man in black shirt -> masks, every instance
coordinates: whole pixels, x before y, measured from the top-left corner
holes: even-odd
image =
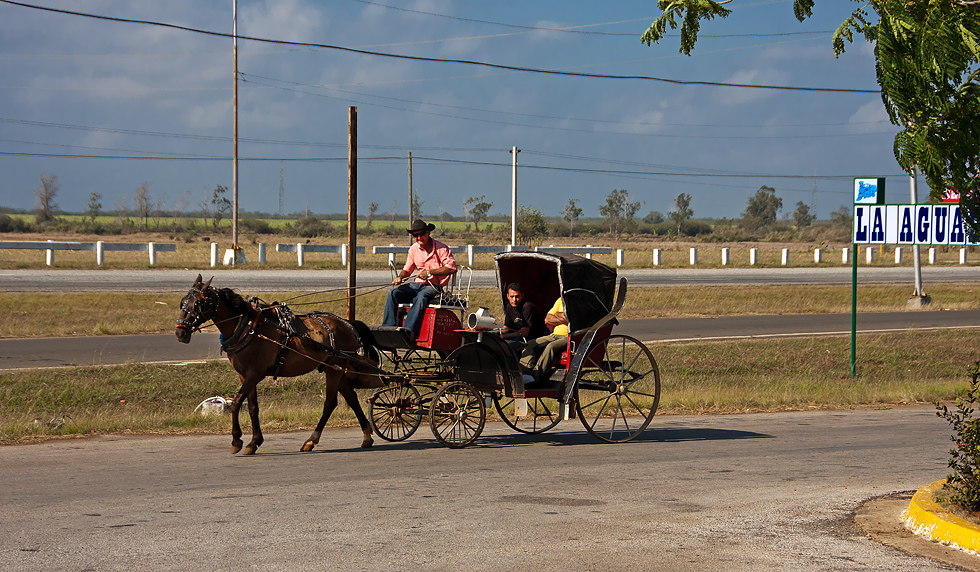
[[[525,300],[521,285],[515,282],[508,284],[506,293],[508,302],[504,309],[505,315],[504,326],[501,331],[501,337],[519,354],[526,344],[528,338],[532,339],[549,334],[548,330],[544,322],[543,313],[536,305],[531,302]]]

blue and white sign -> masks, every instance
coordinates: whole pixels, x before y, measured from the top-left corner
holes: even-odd
[[[970,245],[980,243],[969,239],[959,206],[954,204],[890,205],[863,205],[855,204],[854,212],[853,242],[860,244],[937,245]]]
[[[885,200],[885,178],[854,178],[854,204],[883,205]]]

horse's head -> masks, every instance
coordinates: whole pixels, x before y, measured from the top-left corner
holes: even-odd
[[[200,331],[200,326],[208,320],[213,318],[215,309],[214,292],[210,285],[213,277],[206,282],[201,281],[203,277],[199,274],[195,282],[181,302],[180,314],[176,324],[175,334],[179,342],[189,343],[193,332]]]

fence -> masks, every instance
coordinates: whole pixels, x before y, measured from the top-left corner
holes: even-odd
[[[479,253],[521,252],[528,251],[527,247],[516,245],[466,245],[465,248],[449,246],[452,251],[459,252],[465,249],[468,259],[468,266],[473,266],[475,255]],[[558,247],[551,245],[547,247],[536,247],[535,252],[546,252],[558,254],[563,253],[585,254],[587,258],[591,258],[593,254],[608,254],[613,250],[609,247],[594,247],[590,244],[583,247]],[[395,254],[407,254],[410,246],[397,246],[393,243],[388,246],[377,246],[373,248],[373,254],[389,254],[388,262],[390,266],[395,266]],[[623,265],[623,250],[618,250],[617,255],[617,265]]]
[[[96,263],[100,266],[104,264],[104,253],[108,251],[143,252],[148,252],[149,265],[156,265],[156,253],[161,252],[176,252],[176,244],[172,243],[157,244],[153,242],[145,243],[107,243],[103,241],[98,241],[93,243],[77,242],[64,242],[47,240],[49,241],[0,241],[0,249],[46,250],[46,265],[50,266],[54,264],[54,250],[79,251],[96,251]]]

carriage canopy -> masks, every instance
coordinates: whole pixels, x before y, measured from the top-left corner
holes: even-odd
[[[571,254],[555,254],[543,252],[506,252],[495,255],[495,263],[502,304],[507,306],[506,289],[511,282],[520,283],[526,300],[533,302],[545,313],[551,308],[559,296],[563,299],[566,316],[570,324],[570,332],[591,327],[609,312],[613,304],[616,282],[616,270],[593,260]]]

